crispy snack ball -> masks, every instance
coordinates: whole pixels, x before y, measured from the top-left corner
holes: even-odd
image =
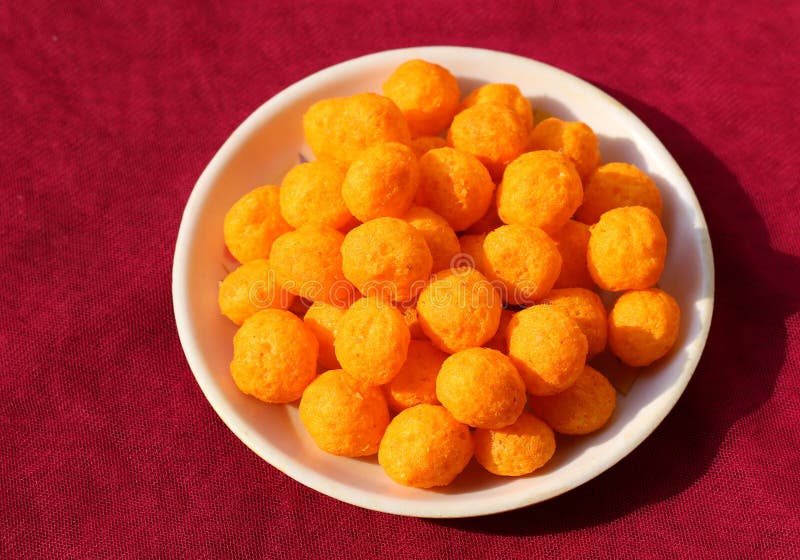
[[[539,122],[531,133],[529,150],[551,150],[563,153],[571,159],[584,184],[599,165],[601,160],[598,139],[593,130],[583,122],[568,122],[552,117]]]
[[[375,454],[378,450],[381,439],[390,420],[389,412],[385,398],[380,388],[363,386],[343,370],[339,369],[325,372],[310,383],[303,393],[299,406],[300,419],[308,432],[320,449],[332,454],[350,457],[359,457]]]
[[[576,322],[587,339],[588,345],[588,359],[599,353],[605,348],[607,340],[607,314],[602,301],[596,293],[590,290],[582,288],[567,288],[563,289],[552,289],[541,302],[551,305],[565,312]]]
[[[490,206],[495,187],[486,168],[473,155],[448,147],[429,150],[419,159],[420,175],[420,200],[447,221],[455,231],[462,231],[476,222],[486,213]]]
[[[408,223],[422,234],[430,250],[433,259],[432,272],[437,272],[451,267],[453,259],[460,251],[459,239],[446,220],[427,207],[419,206],[413,206],[404,214],[402,219]]]
[[[568,220],[566,224],[551,236],[557,247],[562,259],[561,271],[554,285],[555,288],[563,288],[580,287],[590,289],[595,286],[587,267],[587,252],[590,235],[590,229],[586,224],[573,220]]]
[[[488,280],[477,270],[465,267],[438,272],[429,285],[421,292],[417,304],[418,313],[423,331],[435,346],[448,353],[454,353],[475,346],[481,346],[493,337],[497,330],[502,309],[500,296]]]
[[[460,92],[457,80],[448,70],[439,65],[415,58],[403,63],[392,73],[383,85],[383,94],[394,101],[406,117],[412,136],[436,134],[445,128],[450,122],[455,114],[459,104]]]
[[[433,149],[441,148],[447,146],[447,142],[445,138],[438,136],[419,136],[411,140],[410,147],[414,152],[418,159],[427,152]]]
[[[616,391],[609,381],[595,369],[587,365],[573,385],[556,395],[530,398],[530,406],[534,413],[543,419],[558,433],[572,435],[581,435],[590,433],[599,429],[605,425],[613,413],[616,403]]]
[[[394,301],[403,302],[413,299],[426,284],[431,273],[433,261],[430,250],[423,234],[403,220],[397,218],[385,217],[369,221],[351,230],[344,239],[341,250],[344,275],[365,295],[387,297]]]
[[[419,404],[439,404],[436,394],[436,379],[442,364],[448,356],[426,340],[411,340],[406,360],[399,372],[391,381],[384,386],[390,409],[395,413]]]
[[[310,306],[303,317],[305,323],[319,341],[319,352],[318,361],[320,366],[325,369],[339,369],[341,366],[336,358],[334,348],[334,342],[340,320],[346,309],[317,300]]]
[[[226,277],[220,284],[218,294],[218,304],[222,313],[237,325],[241,325],[245,320],[260,310],[267,308],[274,308],[287,309],[294,303],[295,296],[279,288],[276,284],[274,276],[270,271],[268,259],[256,259],[241,265],[230,273]]]
[[[353,301],[355,290],[342,271],[341,247],[344,240],[343,234],[329,227],[308,225],[284,234],[274,241],[270,256],[270,260],[277,282],[283,289],[312,301],[322,301],[344,306]]]
[[[459,240],[461,253],[454,268],[465,266],[482,270],[486,269],[485,255],[483,245],[486,235],[484,234],[471,234],[461,236]]]
[[[518,87],[514,84],[494,83],[490,83],[482,86],[470,93],[462,102],[460,110],[466,109],[480,103],[495,103],[512,109],[528,130],[533,129],[533,112],[529,101],[522,94]]]
[[[599,167],[585,184],[583,205],[575,212],[575,219],[590,225],[596,223],[605,212],[614,208],[630,206],[643,206],[649,208],[654,214],[660,218],[663,204],[660,192],[654,181],[635,166],[627,163],[612,162]]]
[[[224,218],[224,239],[229,252],[241,263],[245,263],[251,260],[268,257],[273,243],[276,238],[292,229],[290,225],[285,222],[280,213],[279,192],[279,186],[266,185],[255,189],[244,195],[229,209]]]
[[[378,461],[390,478],[399,483],[410,487],[425,488],[448,485],[462,472],[469,462],[473,453],[473,443],[469,428],[455,420],[449,412],[441,406],[429,404],[421,404],[402,411],[392,419],[383,436],[378,453]]]
[[[395,142],[376,144],[363,151],[351,165],[347,171],[341,190],[342,196],[347,207],[355,218],[363,222],[384,216],[400,217],[409,209],[413,202],[420,182],[420,172],[416,156],[408,146]]]
[[[494,337],[483,346],[499,351],[503,353],[507,353],[508,347],[506,337],[506,329],[511,319],[514,315],[514,312],[509,309],[503,309],[502,311],[498,329]]]
[[[553,431],[546,423],[527,412],[523,412],[514,424],[503,428],[490,430],[484,429],[474,430],[475,458],[487,471],[500,476],[520,476],[528,474],[544,466],[555,455],[556,443]]]
[[[573,384],[582,371],[585,364],[588,347],[586,336],[582,333],[578,324],[563,311],[550,305],[536,305],[516,313],[509,323],[506,332],[509,347],[508,354],[522,376],[531,395],[552,395],[564,390]]]
[[[436,396],[445,408],[460,422],[473,427],[495,429],[510,425],[515,422],[523,410],[526,402],[526,387],[516,368],[508,357],[499,351],[487,348],[475,347],[455,353],[445,360],[436,379]]]
[[[248,318],[235,334],[233,341],[233,358],[230,369],[234,382],[241,391],[267,403],[288,403],[300,398],[305,388],[315,377],[318,352],[318,341],[301,320],[289,311],[273,309],[265,309]]]
[[[399,142],[407,144],[411,141],[407,122],[403,114],[393,101],[383,96],[372,93],[362,93],[347,97],[324,99],[313,104],[303,116],[303,128],[307,142],[318,159],[330,158],[347,165],[353,162],[363,150],[376,144],[388,142]]]
[[[597,224],[592,227],[587,253],[587,264],[591,277],[600,288],[610,291],[618,291],[649,288],[657,282],[663,270],[667,251],[667,238],[658,218],[650,209],[640,206],[632,206],[613,209],[603,214]]]
[[[625,363],[632,366],[646,366],[666,355],[676,342],[680,325],[680,307],[673,297],[658,288],[629,291],[620,296],[609,314],[608,321],[608,338],[611,351]]]
[[[294,229],[306,225],[326,226],[336,229],[344,228],[353,221],[353,217],[347,208],[341,194],[345,173],[342,167],[329,160],[318,160],[300,164],[292,168],[283,179],[280,190],[280,199],[281,215]]]
[[[410,333],[402,313],[388,303],[373,297],[365,297],[355,302],[340,319],[334,343],[335,355],[342,367],[356,379],[369,385],[382,385],[390,381],[400,370],[406,360],[410,341]]]
[[[540,228],[551,235],[564,226],[581,203],[583,192],[581,180],[571,160],[563,154],[549,150],[541,150],[522,154],[509,164],[497,191],[497,203],[498,213],[502,221],[508,224],[517,224]]]
[[[551,290],[561,270],[561,256],[554,241],[542,229],[513,224],[502,226],[487,234],[483,244],[485,268],[483,271],[490,281],[499,283],[502,288],[501,293],[505,301],[510,304],[530,304],[541,298]]]

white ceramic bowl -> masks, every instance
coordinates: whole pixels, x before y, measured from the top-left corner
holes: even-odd
[[[374,510],[421,517],[463,517],[500,512],[532,504],[559,495],[595,477],[623,458],[650,434],[673,407],[692,376],[704,346],[712,317],[714,277],[710,240],[704,217],[692,188],[672,157],[652,132],[625,107],[595,87],[566,72],[532,60],[500,52],[460,47],[422,47],[383,52],[351,60],[321,71],[289,87],[262,105],[230,136],[201,175],[186,205],[177,241],[173,267],[173,301],[178,333],[189,364],[209,403],[239,439],[263,459],[302,484],[340,500]],[[629,394],[618,399],[618,407],[609,425],[598,433],[576,438],[560,438],[556,456],[544,469],[529,476],[511,479],[491,476],[473,463],[451,487],[435,491],[406,488],[391,482],[374,459],[348,459],[321,453],[306,434],[293,405],[267,405],[237,391],[228,372],[235,326],[220,315],[216,301],[218,283],[226,274],[222,228],[224,212],[245,192],[264,183],[278,183],[301,152],[306,152],[301,125],[302,114],[316,99],[380,90],[381,84],[396,66],[411,58],[422,58],[445,66],[459,79],[463,93],[487,82],[515,82],[535,106],[563,119],[586,121],[598,134],[604,161],[629,161],[646,171],[659,184],[664,200],[664,225],[670,244],[665,271],[659,284],[679,301],[683,314],[680,336],[675,351],[639,377]]]

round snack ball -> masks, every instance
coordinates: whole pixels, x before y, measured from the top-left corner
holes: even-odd
[[[233,358],[229,368],[235,384],[241,391],[267,403],[288,403],[300,398],[305,388],[315,378],[318,352],[318,342],[312,333],[297,316],[288,311],[275,309],[265,309],[248,318],[233,337]]]
[[[438,136],[419,136],[411,140],[410,147],[414,152],[418,159],[427,152],[433,149],[441,148],[447,146],[447,142],[445,138]]]
[[[438,272],[432,281],[420,294],[417,304],[417,309],[423,331],[435,346],[448,353],[454,353],[475,346],[481,346],[493,337],[497,330],[502,309],[500,296],[490,282],[477,270],[467,267]]]
[[[341,194],[345,173],[339,165],[329,160],[318,160],[300,164],[291,169],[283,179],[280,190],[280,199],[281,215],[292,227],[297,228],[307,225],[327,226],[336,229],[344,228],[353,221],[353,217],[347,208]]]
[[[604,350],[607,342],[607,315],[605,307],[598,294],[590,290],[582,288],[565,288],[563,289],[553,289],[542,299],[541,303],[551,305],[565,312],[576,322],[587,339],[588,347],[588,359]]]
[[[393,100],[405,116],[413,136],[436,134],[445,128],[450,122],[455,114],[459,104],[460,92],[457,80],[448,70],[439,65],[419,59],[406,61],[395,69],[383,85],[383,94]]]
[[[638,290],[626,292],[619,297],[608,316],[608,340],[611,351],[625,363],[631,366],[646,366],[666,355],[676,342],[679,333],[680,321],[680,307],[674,298],[660,289],[652,288],[645,290]]]
[[[424,204],[444,218],[455,231],[462,231],[478,221],[487,211],[491,203],[495,187],[486,168],[473,155],[448,147],[429,150],[419,159],[420,177],[420,197]]]
[[[391,305],[377,298],[365,297],[355,302],[340,318],[334,344],[335,356],[344,369],[356,379],[368,385],[382,385],[390,381],[400,370],[406,360],[410,341],[410,333],[402,313]]]
[[[590,433],[599,429],[605,425],[613,413],[616,403],[616,391],[608,380],[595,369],[587,365],[573,385],[556,395],[530,398],[530,406],[534,413],[543,419],[558,433],[572,435],[581,435]]]
[[[344,275],[365,295],[387,297],[394,301],[403,302],[413,299],[427,283],[431,273],[433,261],[430,250],[423,234],[403,220],[397,218],[385,217],[369,221],[351,230],[346,236],[341,249]]]
[[[658,218],[650,209],[640,206],[632,206],[613,209],[603,214],[597,224],[592,227],[587,253],[587,266],[592,279],[600,288],[610,291],[618,291],[648,288],[656,284],[663,270],[667,251],[667,238]]]
[[[346,310],[343,308],[320,301],[316,301],[310,306],[304,315],[303,319],[305,323],[319,341],[319,354],[318,358],[319,366],[324,369],[339,369],[341,366],[335,356],[334,343],[339,323]]]
[[[273,243],[276,238],[292,229],[290,225],[285,222],[280,213],[279,186],[266,185],[255,189],[244,195],[229,209],[224,218],[224,241],[230,253],[241,263],[245,263],[251,260],[268,257]]]
[[[436,379],[436,395],[440,402],[459,422],[478,428],[500,428],[512,424],[523,411],[526,401],[526,387],[520,375],[508,357],[499,351],[488,348],[475,347],[455,353],[445,360]]]
[[[460,251],[459,239],[446,220],[427,207],[419,206],[412,206],[402,218],[422,234],[430,250],[433,259],[432,272],[437,272],[451,267],[453,259]]]
[[[480,219],[465,230],[465,233],[470,234],[485,234],[504,224],[500,219],[498,214],[496,205],[493,199],[489,208],[485,214]]]
[[[483,244],[486,268],[484,272],[488,279],[494,283],[499,283],[504,300],[510,304],[530,304],[541,298],[551,290],[560,272],[561,266],[561,256],[554,241],[542,229],[518,225],[504,225],[487,234]]]
[[[347,165],[353,162],[363,150],[376,144],[388,142],[400,142],[406,144],[410,143],[410,132],[404,115],[392,100],[374,93],[362,93],[347,97],[324,99],[313,104],[303,116],[303,128],[307,142],[318,159],[330,158]]]
[[[494,103],[479,103],[462,111],[455,116],[448,132],[449,143],[456,149],[473,155],[484,164],[494,179],[499,180],[502,176],[506,166],[526,149],[530,130],[513,109]]]
[[[436,394],[436,379],[442,364],[448,356],[426,340],[411,340],[406,360],[399,372],[391,381],[384,386],[390,409],[395,412],[399,412],[407,408],[421,404],[439,404]]]
[[[538,123],[531,134],[529,146],[529,150],[551,150],[563,153],[571,159],[584,185],[601,161],[598,139],[593,130],[586,124],[582,122],[568,122],[552,117]]]
[[[357,219],[364,222],[384,216],[400,217],[409,209],[413,202],[420,182],[420,172],[416,157],[412,150],[404,144],[394,142],[375,145],[363,151],[347,170],[341,192],[346,206]]]
[[[616,208],[630,206],[641,206],[649,208],[654,214],[660,218],[663,204],[660,192],[654,181],[635,166],[627,163],[612,162],[599,167],[585,184],[583,204],[575,213],[575,219],[590,225],[596,223],[606,211]]]
[[[274,271],[277,282],[283,289],[312,301],[322,301],[342,306],[349,304],[354,298],[354,287],[343,275],[341,249],[344,238],[343,234],[329,227],[308,225],[284,234],[274,241],[270,256],[270,263]]]
[[[480,270],[486,270],[485,255],[483,245],[486,235],[483,234],[462,235],[459,240],[461,253],[454,268],[466,266]]]
[[[511,319],[514,315],[514,312],[509,309],[503,309],[502,311],[498,329],[494,337],[485,344],[485,347],[494,349],[503,353],[507,353],[506,329]]]
[[[366,387],[359,383],[342,369],[326,371],[310,383],[303,393],[299,406],[300,419],[311,437],[320,449],[331,454],[350,457],[360,457],[377,453],[381,439],[390,420],[389,412],[383,392],[378,387]]]
[[[425,488],[448,485],[462,472],[469,462],[473,453],[473,443],[469,428],[455,420],[449,412],[441,406],[429,404],[421,404],[402,411],[394,417],[387,428],[381,441],[378,456],[379,463],[390,478],[399,483],[410,487]]]
[[[496,83],[490,83],[482,86],[470,93],[463,101],[460,107],[460,111],[480,103],[495,103],[512,109],[516,114],[525,127],[530,131],[533,127],[533,112],[529,101],[522,94],[518,87],[514,84]]]
[[[497,195],[497,203],[498,213],[502,221],[508,224],[517,224],[540,228],[549,234],[554,233],[564,226],[581,203],[583,192],[581,180],[571,160],[563,154],[548,150],[541,150],[523,154],[510,163],[498,188]]]
[[[555,288],[563,288],[580,287],[590,289],[595,286],[587,267],[587,252],[590,235],[590,229],[586,224],[573,220],[568,220],[566,224],[551,236],[557,247],[562,259],[561,271],[554,285]]]
[[[522,376],[531,395],[551,395],[564,390],[573,384],[584,368],[588,347],[586,336],[582,333],[578,324],[563,311],[550,305],[536,305],[516,313],[509,323],[506,332],[508,343],[508,354]]]
[[[503,428],[490,430],[484,429],[475,430],[473,436],[475,448],[475,459],[488,471],[499,476],[520,476],[528,474],[544,466],[555,455],[556,443],[553,431],[544,421],[524,411],[514,424]]]
[[[295,296],[279,288],[276,284],[274,276],[270,271],[268,259],[256,259],[241,265],[230,273],[226,277],[220,284],[218,294],[218,304],[222,313],[237,325],[241,325],[245,320],[260,310],[267,308],[274,308],[287,309],[294,303]]]

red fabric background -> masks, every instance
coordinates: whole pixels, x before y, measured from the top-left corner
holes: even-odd
[[[410,2],[389,6],[382,2],[262,2],[259,6],[175,3],[11,2],[0,4],[0,303],[0,558],[321,557],[349,549],[348,557],[425,558],[638,557],[791,558],[800,550],[800,295],[798,93],[800,6],[797,2],[662,2],[646,9],[638,2],[601,0],[590,3],[466,3]],[[183,206],[197,177],[227,136],[264,100],[301,77],[345,59],[384,49],[425,44],[469,45],[508,51],[553,64],[597,84],[632,109],[660,137],[687,174],[705,210],[714,245],[718,283],[714,323],[704,357],[683,398],[654,435],[612,470],[566,495],[526,509],[480,519],[437,521],[395,517],[342,504],[293,482],[246,449],[220,421],[202,395],[184,359],[172,318],[170,288],[171,258]]]

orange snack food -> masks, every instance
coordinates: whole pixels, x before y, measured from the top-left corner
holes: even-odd
[[[529,148],[531,150],[551,150],[563,153],[570,158],[579,174],[584,185],[593,172],[600,164],[601,158],[599,148],[598,139],[593,130],[586,124],[582,122],[570,122],[552,117],[538,123],[531,134]]]
[[[603,214],[597,224],[592,227],[587,253],[587,264],[591,277],[600,288],[610,291],[618,291],[649,288],[657,282],[663,270],[667,251],[667,238],[658,218],[650,209],[640,206],[632,206],[613,209]]]
[[[410,333],[401,312],[389,304],[373,297],[365,297],[355,302],[340,318],[334,344],[335,356],[344,369],[356,379],[368,385],[382,385],[390,381],[400,370],[406,360],[410,341]]]
[[[488,471],[499,476],[520,476],[528,474],[544,466],[555,455],[556,443],[553,431],[545,422],[527,412],[523,412],[514,424],[500,429],[479,429],[474,431],[475,459]]]
[[[274,185],[265,185],[249,192],[242,197],[229,209],[224,218],[224,225],[223,230],[225,243],[230,253],[241,263],[245,263],[251,260],[268,257],[274,240],[281,235],[291,230],[290,225],[285,222],[280,213],[279,192],[279,187]]]
[[[554,233],[564,226],[582,202],[583,190],[580,178],[571,160],[563,154],[548,150],[524,153],[509,164],[497,191],[497,203],[498,213],[502,221],[508,224],[517,224],[540,228],[549,234]]]
[[[520,375],[508,357],[499,351],[487,348],[476,347],[457,352],[445,360],[436,379],[436,395],[440,402],[459,422],[478,428],[500,428],[514,423],[523,411],[526,400],[526,387]]]
[[[390,420],[389,412],[385,397],[378,387],[364,387],[342,369],[326,371],[310,383],[303,393],[299,406],[300,419],[308,432],[319,448],[331,454],[350,457],[360,457],[377,453],[381,439]]]
[[[466,266],[482,270],[486,269],[485,255],[483,245],[486,235],[484,234],[472,234],[470,235],[464,235],[459,238],[461,255],[457,262],[458,266]]]
[[[384,297],[400,302],[412,300],[426,284],[431,273],[433,261],[430,250],[423,234],[403,220],[397,218],[385,217],[369,221],[351,230],[344,239],[341,249],[343,274],[365,295]]]
[[[433,149],[441,148],[447,146],[447,142],[445,138],[438,136],[419,136],[411,140],[410,147],[414,152],[418,159],[427,152]]]
[[[654,181],[635,166],[627,163],[613,162],[599,167],[585,184],[583,204],[575,213],[575,219],[590,225],[596,223],[605,212],[615,208],[631,206],[641,206],[649,208],[660,219],[663,205],[660,192]]]
[[[387,428],[381,441],[378,456],[379,463],[390,478],[399,483],[410,487],[425,488],[448,485],[462,472],[469,462],[473,453],[473,441],[468,427],[456,421],[446,409],[438,405],[421,404],[402,411],[394,417]]]
[[[331,161],[319,160],[300,164],[292,168],[283,179],[280,190],[280,201],[281,215],[287,223],[296,228],[308,225],[328,226],[334,229],[342,229],[353,221],[353,217],[345,205],[341,192],[345,174],[343,168]]]
[[[301,320],[289,311],[274,309],[265,309],[248,318],[235,334],[233,341],[233,358],[230,365],[230,371],[236,385],[242,392],[268,403],[287,403],[298,399],[306,387],[315,377],[319,342]]]
[[[241,325],[245,320],[260,310],[267,308],[274,308],[287,309],[293,304],[295,296],[281,289],[276,285],[274,276],[270,271],[268,259],[256,259],[241,265],[230,273],[226,277],[220,284],[218,294],[218,304],[222,313],[237,325]]]
[[[384,386],[390,409],[395,412],[399,412],[407,408],[421,404],[439,404],[436,394],[436,381],[440,368],[447,357],[445,353],[436,348],[426,340],[411,340],[406,360],[399,372],[391,381]]]
[[[528,130],[532,130],[534,121],[532,108],[530,102],[522,94],[518,87],[514,84],[498,83],[490,83],[479,87],[468,95],[461,103],[460,110],[466,109],[480,103],[495,103],[512,109],[516,114],[521,122]]]
[[[413,206],[404,215],[402,219],[416,229],[423,235],[432,255],[432,272],[437,272],[451,267],[453,259],[460,251],[459,239],[446,220],[427,207],[419,206]]]
[[[462,231],[478,221],[488,211],[495,188],[487,169],[473,155],[448,147],[429,150],[419,159],[420,177],[420,196],[417,198],[446,220],[455,231]]]
[[[590,289],[595,285],[588,270],[586,257],[590,235],[589,227],[585,224],[574,220],[568,220],[566,224],[551,236],[557,247],[562,259],[561,271],[554,285],[555,288],[563,288],[580,287]]]
[[[555,394],[572,385],[583,370],[586,359],[588,347],[586,336],[582,333],[578,324],[563,311],[550,305],[536,305],[516,313],[509,323],[506,332],[508,343],[508,354],[522,376],[530,394],[539,396]]]
[[[646,366],[665,356],[674,345],[678,337],[680,325],[680,307],[674,298],[662,290],[655,288],[644,290],[627,291],[619,297],[608,316],[608,340],[611,351],[625,363],[632,366]]]
[[[449,125],[459,105],[460,92],[457,80],[448,70],[439,65],[419,59],[412,59],[398,66],[383,85],[383,94],[393,100],[403,113],[408,123],[411,134],[415,136],[436,134]]]
[[[564,311],[576,322],[587,339],[588,347],[588,359],[599,353],[605,348],[607,340],[607,314],[602,301],[596,293],[590,290],[582,288],[553,289],[542,299],[541,303],[546,303]]]
[[[506,329],[511,319],[514,315],[514,312],[509,309],[502,309],[501,316],[497,331],[494,337],[483,346],[505,353],[507,353],[508,347],[506,339]]]
[[[319,366],[326,370],[338,369],[341,367],[335,355],[334,344],[339,322],[346,309],[320,301],[316,301],[310,306],[304,315],[303,320],[319,342],[319,353],[318,358]]]
[[[616,391],[609,381],[595,369],[587,365],[575,382],[570,387],[555,395],[530,398],[530,406],[534,413],[543,419],[558,433],[572,435],[583,435],[598,430],[606,424],[613,413],[616,403]]]
[[[495,229],[503,224],[502,220],[500,220],[494,198],[486,212],[480,219],[465,230],[465,233],[470,234],[485,234]]]
[[[420,323],[418,314],[415,304],[414,306],[410,306],[402,308],[403,315],[410,332],[411,338],[414,340],[428,340],[423,331]]]

